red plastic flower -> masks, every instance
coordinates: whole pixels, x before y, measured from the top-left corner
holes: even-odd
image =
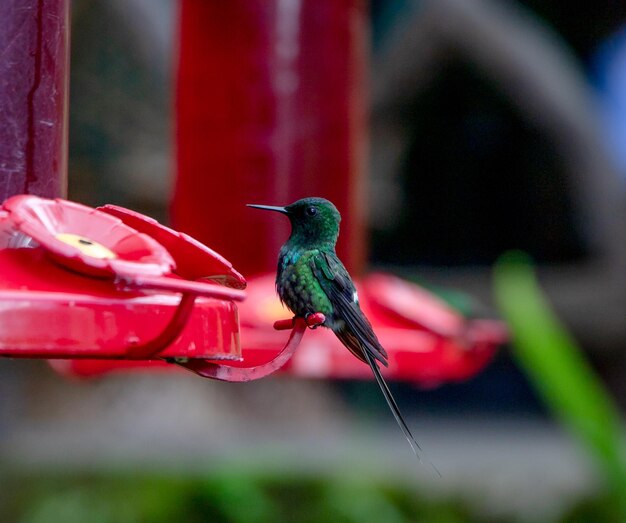
[[[118,278],[132,286],[166,291],[215,296],[223,294],[215,283],[236,289],[244,289],[246,280],[221,256],[186,234],[177,232],[160,224],[153,219],[121,207],[110,205],[97,209],[60,199],[51,200],[28,195],[19,195],[6,200],[0,210],[0,246],[5,248],[37,245],[42,248],[58,263],[75,271],[93,276]]]
[[[185,233],[178,232],[161,224],[155,220],[139,213],[114,205],[106,205],[97,209],[118,218],[130,227],[153,238],[168,250],[176,261],[176,275],[189,280],[208,280],[238,289],[244,289],[247,284],[245,278],[233,268],[232,264],[223,257],[211,249]]]
[[[60,199],[50,200],[28,195],[19,195],[4,201],[3,208],[8,214],[7,219],[16,230],[35,241],[59,263],[76,271],[96,276],[111,276],[130,277],[138,275],[159,276],[172,272],[176,265],[172,257],[165,248],[152,238],[126,225],[119,219],[86,206]]]

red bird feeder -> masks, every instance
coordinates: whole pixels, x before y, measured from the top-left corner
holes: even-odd
[[[176,363],[205,377],[233,381],[246,381],[263,377],[283,365],[295,349],[307,325],[312,326],[325,321],[321,315],[294,322],[292,334],[284,350],[269,362],[249,368],[228,367],[214,360],[241,360],[236,301],[244,300],[246,281],[225,259],[185,234],[178,233],[138,213],[114,206],[95,209],[63,200],[51,200],[30,196],[16,196],[7,200],[0,210],[0,265],[4,278],[0,284],[0,355],[13,357],[70,358],[77,360],[55,365],[56,369],[84,373],[102,372],[108,367],[102,363],[81,365],[77,359],[160,360]]]
[[[15,357],[150,359],[155,356],[173,358],[190,356],[220,359],[238,359],[240,355],[236,301],[244,299],[245,280],[222,258],[207,248],[136,213],[125,211],[142,229],[131,228],[120,219],[106,212],[59,199],[51,200],[30,196],[16,196],[6,201],[0,210],[0,265],[3,276],[0,286],[0,354]],[[169,250],[156,241],[150,233],[167,235]],[[204,279],[194,278],[194,265],[206,267]],[[227,285],[215,283],[214,278]]]

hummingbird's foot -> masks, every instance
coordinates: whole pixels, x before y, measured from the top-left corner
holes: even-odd
[[[306,313],[304,317],[306,323],[309,329],[314,330],[324,323],[325,319],[324,315],[320,313]]]

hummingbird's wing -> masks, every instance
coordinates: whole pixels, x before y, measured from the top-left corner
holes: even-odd
[[[361,310],[359,305],[355,287],[345,267],[334,253],[321,251],[311,258],[311,268],[322,289],[332,303],[335,320],[339,320],[339,326],[331,327],[342,342],[353,354],[364,362],[368,363],[365,353],[369,354],[372,358],[387,366],[387,354],[375,335],[370,323]]]
[[[314,255],[311,261],[311,268],[322,289],[331,300],[334,308],[334,315],[345,322],[345,326],[332,329],[345,346],[356,356],[370,366],[377,382],[391,411],[417,458],[421,461],[420,453],[421,448],[412,434],[378,366],[378,361],[387,366],[387,355],[377,338],[369,322],[361,310],[357,300],[355,288],[347,271],[335,253],[323,252]]]

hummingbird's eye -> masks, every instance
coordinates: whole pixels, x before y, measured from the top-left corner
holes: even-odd
[[[310,207],[308,207],[305,212],[306,212],[307,216],[314,216],[317,214],[318,210],[316,207],[312,206]]]

